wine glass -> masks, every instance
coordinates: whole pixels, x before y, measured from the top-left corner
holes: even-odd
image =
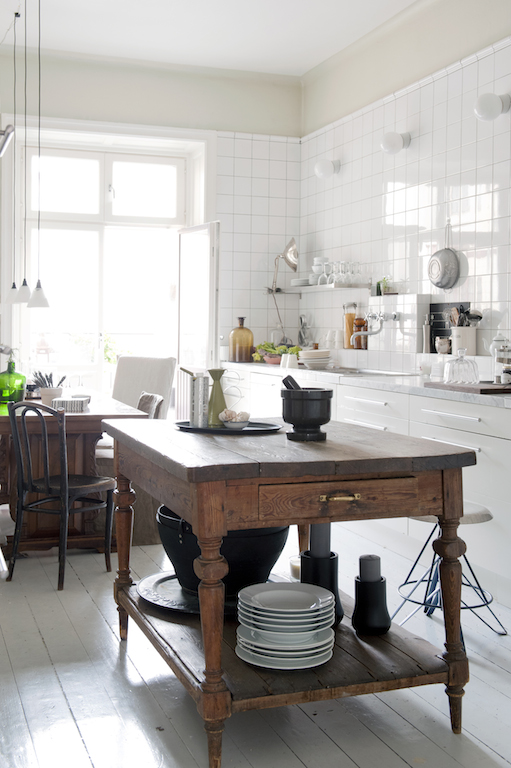
[[[328,282],[328,275],[327,271],[328,263],[324,261],[323,268],[323,272],[320,276],[318,280],[318,285],[326,285]]]
[[[327,284],[333,284],[335,285],[337,281],[337,277],[339,273],[339,262],[337,261],[332,263],[332,269],[329,275],[327,280]]]

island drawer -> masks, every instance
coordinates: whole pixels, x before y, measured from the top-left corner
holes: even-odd
[[[259,485],[259,520],[271,524],[284,520],[296,522],[304,521],[339,520],[360,520],[381,517],[401,517],[440,514],[442,510],[442,478],[440,472],[432,472],[416,476],[396,477],[392,478],[344,480],[316,483],[284,483],[280,485]]]

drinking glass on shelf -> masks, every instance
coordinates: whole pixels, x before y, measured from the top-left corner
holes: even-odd
[[[349,282],[348,281],[348,274],[349,266],[348,262],[344,261],[340,261],[339,283],[341,284]]]
[[[361,283],[360,263],[357,261],[351,261],[350,264],[350,283]]]
[[[323,265],[323,272],[319,277],[317,285],[326,285],[328,282],[328,274],[327,270],[328,264],[326,261]]]
[[[339,273],[339,262],[337,261],[332,263],[332,269],[329,275],[328,274],[327,284],[336,284],[336,279]]]

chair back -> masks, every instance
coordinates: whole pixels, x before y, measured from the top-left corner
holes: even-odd
[[[176,361],[174,357],[164,358],[126,356],[120,356],[118,360],[112,394],[113,398],[133,407],[138,407],[138,403],[143,393],[153,393],[159,395],[163,400],[156,418],[165,419],[169,408]]]
[[[142,393],[137,404],[137,409],[142,411],[148,414],[149,419],[158,419],[164,401],[161,395],[143,392]]]
[[[50,476],[60,475],[60,496],[68,496],[68,467],[65,422],[65,413],[63,409],[56,410],[48,406],[23,401],[8,404],[9,415],[16,462],[18,493],[20,499],[24,493],[36,491],[51,495]],[[35,434],[39,436],[37,447],[43,469],[43,477],[33,477],[32,443],[29,437]],[[44,490],[40,487],[44,480]],[[35,481],[39,482],[36,490]],[[54,451],[58,445],[58,452]]]

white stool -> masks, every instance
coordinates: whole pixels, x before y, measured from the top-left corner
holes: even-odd
[[[405,580],[398,588],[399,593],[403,600],[392,616],[392,620],[407,602],[414,603],[417,607],[399,623],[400,627],[422,608],[427,615],[431,616],[436,608],[442,609],[442,601],[439,576],[440,557],[434,552],[431,564],[420,576],[418,575],[419,563],[421,557],[439,528],[437,516],[425,516],[413,518],[418,521],[434,523],[435,525],[415,561]],[[487,626],[499,635],[507,635],[507,631],[489,606],[493,600],[493,596],[482,588],[466,556],[462,555],[462,590],[465,594],[472,595],[474,602],[468,602],[462,593],[461,608],[470,610]],[[492,520],[493,516],[489,510],[483,506],[472,502],[464,501],[464,514],[460,521],[461,525],[485,523]],[[482,608],[486,608],[497,622],[498,628],[493,626],[475,611]],[[424,592],[420,590],[421,585],[425,587]]]

